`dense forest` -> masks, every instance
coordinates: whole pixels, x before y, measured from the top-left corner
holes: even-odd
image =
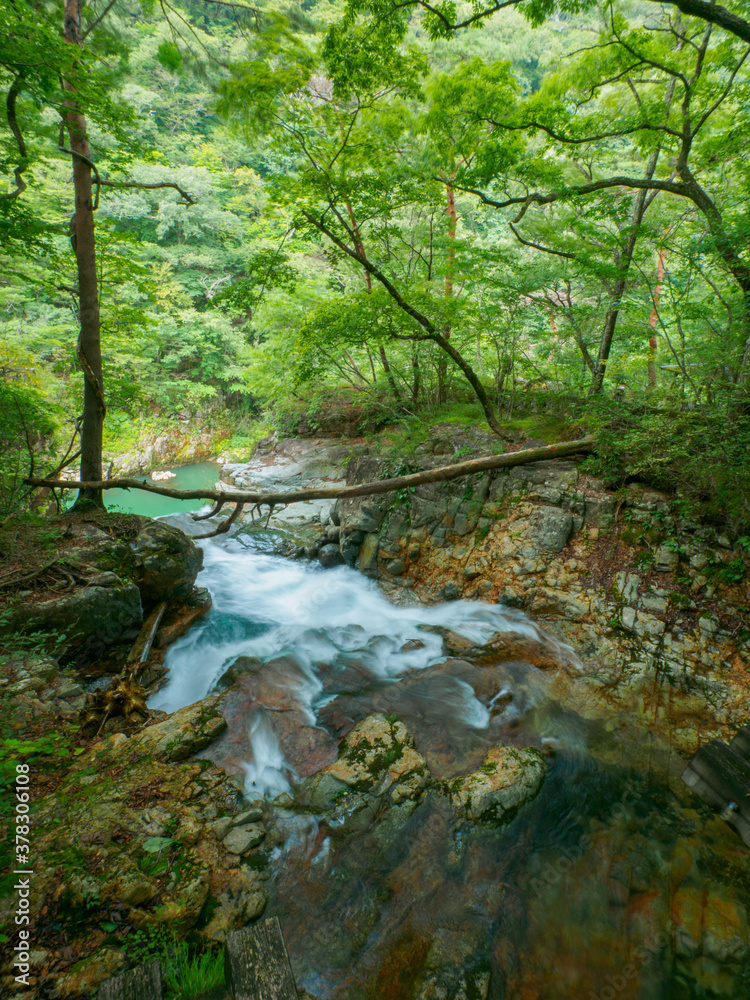
[[[48,474],[82,452],[81,479],[100,480],[104,455],[124,449],[149,431],[206,415],[226,427],[225,451],[240,457],[272,426],[287,432],[322,426],[330,412],[357,413],[361,429],[400,423],[408,430],[428,416],[490,425],[502,443],[514,421],[543,411],[560,437],[596,434],[592,469],[613,483],[638,474],[731,522],[740,534],[750,528],[746,465],[750,371],[750,108],[748,7],[738,0],[732,10],[699,1],[597,3],[578,0],[463,4],[350,0],[251,4],[209,0],[58,3],[3,0],[0,62],[4,100],[0,209],[3,510],[25,503],[29,455]]]

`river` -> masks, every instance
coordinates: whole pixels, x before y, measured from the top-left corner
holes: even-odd
[[[205,506],[205,501],[199,500],[178,501],[172,498],[138,490],[113,489],[108,491],[106,497],[107,508],[111,510],[141,515],[156,518],[188,511],[196,511]],[[183,490],[200,489],[214,489],[222,467],[215,462],[207,461],[166,470],[174,473],[174,478],[158,484],[171,488]],[[150,476],[143,475],[135,477],[142,482],[153,482]]]
[[[274,532],[249,531],[204,542],[205,564],[198,582],[212,591],[213,609],[168,651],[169,681],[150,704],[173,711],[233,681],[229,735],[203,754],[244,776],[246,796],[265,800],[271,898],[267,914],[280,916],[298,986],[318,1000],[677,1000],[750,996],[748,927],[745,909],[750,881],[750,853],[726,825],[691,798],[679,781],[680,762],[633,718],[588,709],[586,678],[576,677],[574,651],[555,647],[569,668],[554,675],[519,659],[476,665],[444,655],[440,626],[480,644],[501,631],[555,645],[523,614],[499,606],[461,600],[429,607],[391,603],[372,581],[345,567],[323,571],[318,565],[281,558]],[[553,752],[541,791],[506,824],[458,820],[444,794],[431,787],[413,811],[395,822],[389,813],[360,828],[337,827],[296,799],[302,781],[334,756],[338,730],[376,711],[405,722],[437,781],[477,769],[490,746],[545,747]]]

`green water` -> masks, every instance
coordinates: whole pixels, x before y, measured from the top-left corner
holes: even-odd
[[[155,518],[171,514],[199,510],[210,502],[198,499],[181,501],[168,497],[136,490],[113,489],[106,492],[106,505],[109,510],[143,515]],[[215,462],[205,462],[171,469],[177,475],[174,479],[154,484],[150,476],[137,476],[140,481],[171,488],[184,490],[205,488],[213,489],[218,479],[221,467]]]

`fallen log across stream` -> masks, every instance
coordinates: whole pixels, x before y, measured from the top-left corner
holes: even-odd
[[[25,485],[42,488],[95,490],[120,489],[136,489],[180,500],[197,499],[212,500],[217,506],[214,515],[225,503],[251,504],[257,507],[268,506],[272,507],[310,500],[325,499],[345,499],[391,492],[432,483],[439,482],[496,469],[563,457],[579,452],[593,451],[594,440],[591,436],[576,440],[469,460],[465,462],[367,483],[345,486],[323,487],[272,493],[267,492],[209,489],[181,490],[127,478],[118,478],[97,482],[28,478],[23,481]],[[202,519],[210,515],[200,515]]]

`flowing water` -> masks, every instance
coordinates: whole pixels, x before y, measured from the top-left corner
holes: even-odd
[[[204,754],[243,776],[247,798],[264,797],[271,857],[269,913],[280,917],[298,985],[318,1000],[466,1000],[488,996],[500,1000],[687,1000],[694,997],[750,997],[748,924],[749,852],[731,831],[682,790],[669,748],[658,749],[639,721],[590,707],[585,679],[577,675],[575,653],[546,637],[522,614],[499,606],[460,601],[430,607],[395,605],[370,581],[346,567],[329,570],[277,556],[272,533],[251,532],[204,542],[205,565],[198,582],[213,593],[213,609],[168,652],[169,681],[150,704],[172,711],[231,684],[226,704],[229,731]],[[392,809],[363,828],[344,830],[294,803],[299,782],[335,758],[340,733],[374,711],[403,719],[436,779],[474,771],[493,744],[555,748],[542,789],[508,824],[458,822],[445,796],[430,789],[410,816]],[[498,632],[511,632],[518,640],[553,648],[567,671],[543,671],[520,658],[478,665],[444,655],[440,627],[481,645]]]

